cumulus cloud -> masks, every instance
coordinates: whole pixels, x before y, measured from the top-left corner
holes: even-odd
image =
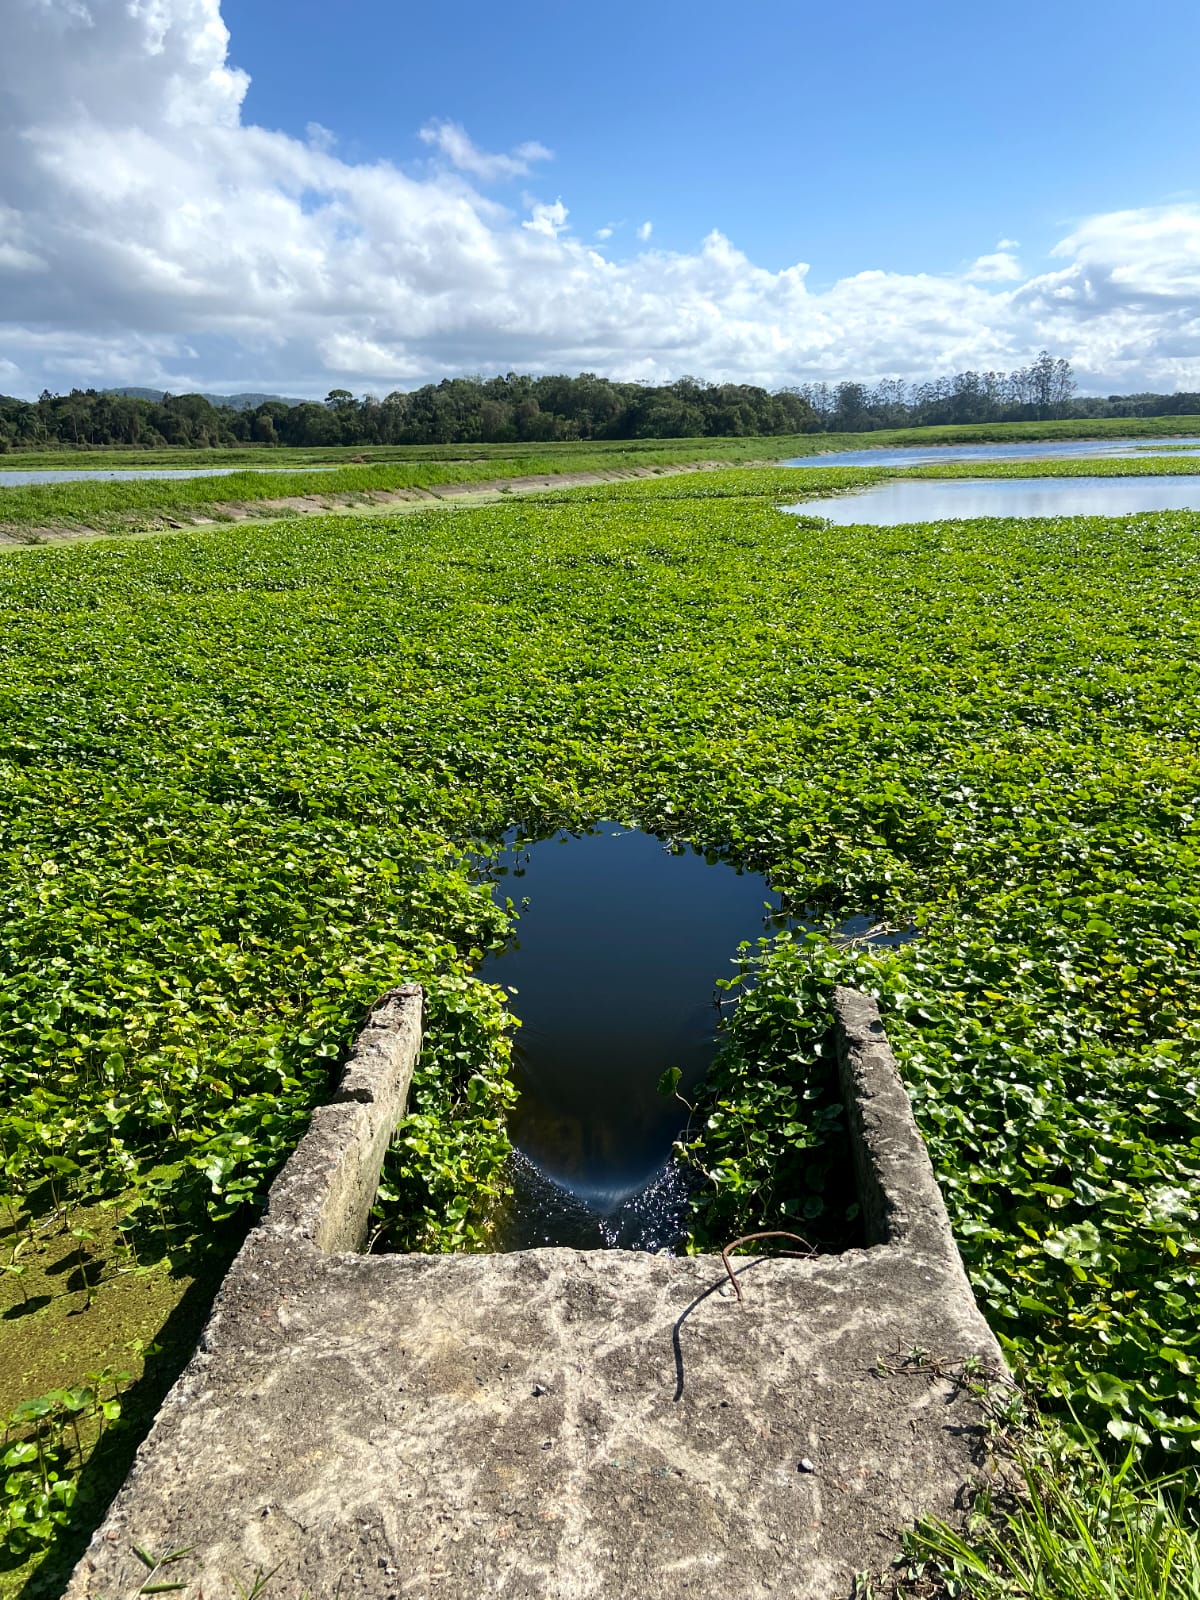
[[[600,249],[569,231],[567,201],[525,198],[521,213],[498,203],[481,186],[524,174],[550,153],[533,142],[499,155],[480,150],[457,123],[430,123],[421,135],[439,159],[413,169],[340,158],[330,132],[313,124],[301,140],[245,122],[241,111],[249,80],[233,63],[218,0],[7,0],[0,66],[0,384],[11,394],[92,382],[143,382],[168,388],[264,388],[322,394],[332,385],[379,392],[460,371],[587,369],[660,381],[688,372],[777,386],[813,378],[904,376],[1022,364],[1044,346],[1072,360],[1083,382],[1099,388],[1200,386],[1200,207],[1187,203],[1085,218],[1058,244],[1045,272],[1026,277],[1009,239],[956,273],[858,272],[817,291],[803,262],[773,272],[754,263],[724,232],[714,231],[691,251]]]
[[[1186,205],[1122,211],[1088,219],[1054,248],[1052,256],[1074,259],[1069,271],[1077,282],[1102,283],[1109,298],[1125,299],[1130,288],[1158,301],[1195,303],[1200,287],[1200,207]]]
[[[568,213],[560,198],[551,204],[541,203],[534,203],[531,208],[531,217],[521,224],[527,230],[555,238],[566,228]]]
[[[638,240],[642,242],[646,242],[650,239],[653,229],[653,223],[648,220],[637,227],[636,233]]]
[[[1019,280],[1022,275],[1022,269],[1016,257],[1007,250],[997,250],[996,252],[982,255],[976,258],[964,275],[970,282],[1001,282]]]
[[[455,167],[486,183],[528,174],[532,163],[552,159],[552,152],[536,140],[523,143],[507,154],[485,152],[477,147],[460,124],[449,121],[435,121],[420,129],[419,136],[424,142],[433,146]]]

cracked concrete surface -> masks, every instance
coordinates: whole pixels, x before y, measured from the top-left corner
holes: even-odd
[[[745,1302],[733,1298],[720,1260],[545,1249],[502,1256],[370,1257],[345,1253],[358,1238],[383,1148],[419,1044],[419,990],[388,996],[363,1033],[336,1104],[319,1112],[228,1277],[195,1357],[169,1396],[127,1482],[68,1585],[71,1598],[134,1595],[147,1576],[133,1549],[193,1548],[168,1574],[195,1596],[232,1597],[270,1571],[267,1597],[394,1596],[398,1600],[617,1600],[696,1596],[848,1597],[856,1571],[883,1569],[897,1551],[899,1530],[924,1512],[951,1515],[981,1443],[981,1412],[968,1394],[933,1370],[895,1366],[916,1345],[949,1362],[973,1356],[1002,1372],[1000,1353],[975,1306],[873,1002],[839,990],[842,1071],[858,1143],[870,1248],[812,1260],[736,1258]]]

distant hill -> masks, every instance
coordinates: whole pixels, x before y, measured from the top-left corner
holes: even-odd
[[[292,407],[303,403],[300,399],[265,393],[242,393],[225,395],[198,391],[165,391],[160,388],[132,387],[107,388],[100,392],[155,402],[160,400],[165,392],[179,393],[190,392],[201,393],[213,406],[227,406],[235,410],[253,409],[266,402],[277,401]]]

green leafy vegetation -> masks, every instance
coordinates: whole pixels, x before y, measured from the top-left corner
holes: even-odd
[[[1200,427],[1196,417],[1095,422],[1033,422],[971,427],[881,430],[871,434],[758,438],[600,441],[515,445],[453,445],[372,448],[368,457],[347,448],[213,450],[204,454],[204,464],[243,469],[222,477],[179,480],[95,481],[4,487],[0,470],[0,542],[43,542],[46,536],[87,530],[130,535],[168,531],[195,521],[240,521],[259,507],[269,517],[295,514],[288,503],[368,510],[399,494],[423,500],[449,485],[504,489],[506,480],[631,473],[658,474],[702,464],[724,470],[705,474],[707,494],[773,493],[793,500],[823,485],[825,492],[864,486],[886,477],[1052,477],[1190,474],[1196,462],[1182,455],[1019,462],[951,462],[888,468],[856,467],[776,468],[777,479],[730,476],[740,466],[857,448],[1024,440],[1029,441],[1100,437],[1105,433],[1147,438]],[[23,453],[13,461],[22,469],[185,468],[196,463],[196,451],[180,450]],[[593,484],[589,498],[620,498],[624,489],[619,481]]]
[[[837,1122],[829,1116],[819,1044],[834,980],[850,978],[878,995],[979,1297],[1014,1362],[1081,1431],[1193,1463],[1200,1447],[1200,515],[833,528],[779,514],[771,497],[797,495],[796,474],[743,470],[612,485],[469,510],[331,518],[13,555],[0,566],[0,1138],[15,1249],[25,1217],[58,1217],[98,1259],[90,1320],[121,1265],[197,1261],[226,1226],[244,1226],[376,996],[398,980],[425,982],[431,1027],[410,1116],[384,1184],[384,1226],[394,1247],[472,1247],[502,1189],[509,1044],[503,995],[471,976],[510,914],[470,878],[469,852],[517,822],[531,831],[624,818],[767,871],[793,911],[830,930],[850,913],[917,927],[897,950],[787,936],[745,952],[729,974],[753,978],[693,1134],[707,1178],[695,1219],[698,1242],[773,1225],[804,1233],[846,1220],[826,1180]],[[81,1207],[104,1204],[136,1260],[80,1240]],[[0,1324],[0,1346],[50,1314],[50,1306]],[[863,481],[821,469],[805,476],[812,493]],[[29,1392],[73,1387],[97,1362]],[[8,1305],[22,1304],[21,1274],[7,1274]]]
[[[736,975],[723,982],[731,1006],[719,1055],[702,1084],[677,1151],[693,1170],[698,1182],[689,1206],[689,1249],[718,1252],[732,1239],[770,1225],[798,1229],[814,1249],[836,1251],[862,1242],[857,1223],[859,1210],[830,1025],[830,993],[834,983],[855,976],[848,948],[815,931],[802,939],[781,938],[741,952]]]
[[[48,1543],[69,1524],[77,1490],[78,1477],[86,1456],[104,1437],[105,1428],[121,1416],[120,1386],[129,1375],[104,1372],[89,1375],[84,1383],[22,1402],[6,1419],[1,1464],[5,1473],[3,1499],[0,1509],[0,1541],[7,1552],[19,1556]]]
[[[0,1235],[0,1262],[19,1264],[22,1276],[9,1281],[0,1351],[0,1413],[5,1431],[0,1453],[9,1456],[0,1484],[0,1594],[58,1594],[105,1507],[130,1468],[135,1450],[191,1352],[204,1314],[242,1233],[238,1226],[205,1224],[202,1239],[191,1241],[176,1227],[169,1239],[129,1217],[120,1198],[89,1205],[79,1193],[60,1193],[60,1205],[6,1212]]]
[[[1173,454],[1164,456],[1147,452],[1132,456],[1050,460],[966,462],[958,461],[885,469],[885,475],[891,477],[946,479],[995,479],[1173,476],[1191,476],[1196,474],[1200,459],[1195,455]]]

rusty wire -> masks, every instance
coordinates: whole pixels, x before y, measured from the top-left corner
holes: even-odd
[[[743,1294],[730,1261],[730,1253],[740,1246],[760,1239],[777,1238],[785,1238],[790,1239],[804,1246],[804,1251],[781,1251],[780,1255],[805,1259],[810,1259],[819,1253],[817,1249],[802,1237],[793,1233],[777,1230],[768,1230],[739,1237],[726,1244],[721,1251],[721,1258],[739,1303],[743,1302]]]

